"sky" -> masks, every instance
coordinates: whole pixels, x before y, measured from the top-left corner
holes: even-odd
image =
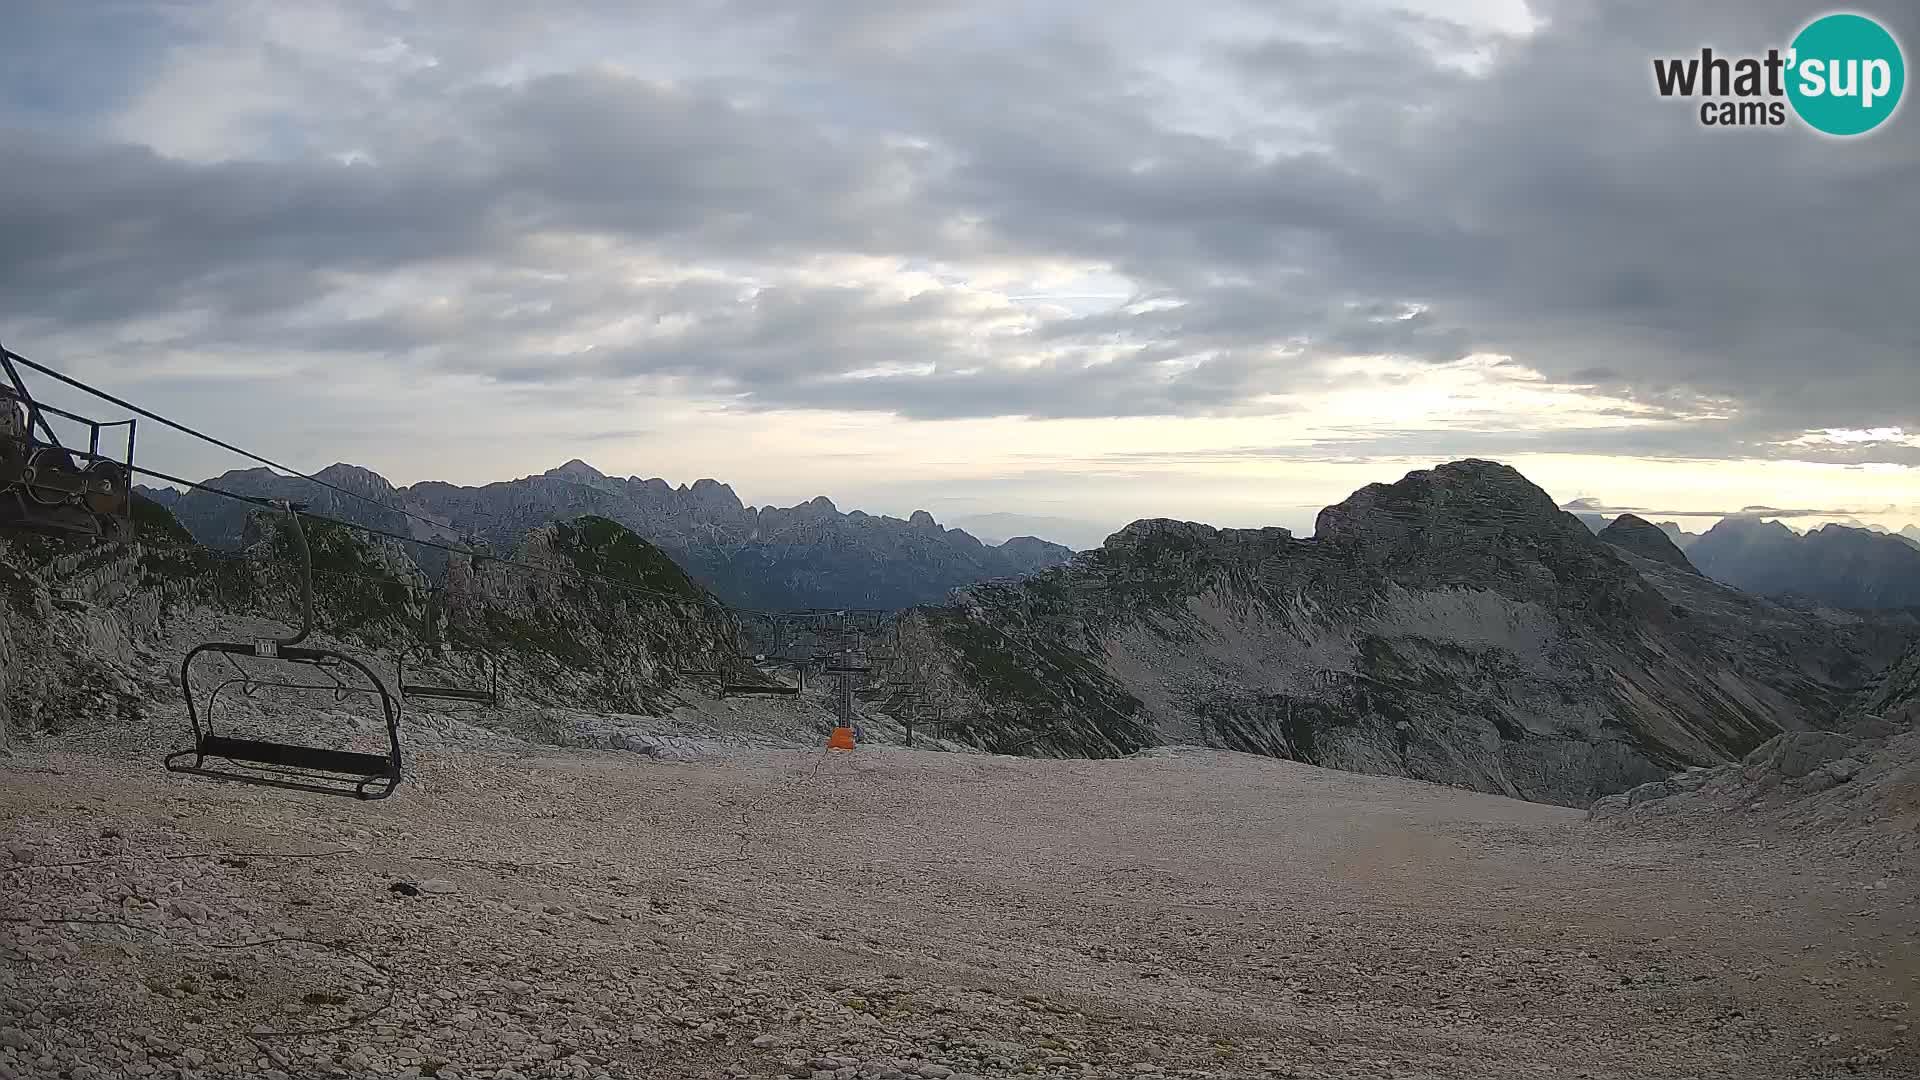
[[[1652,58],[1779,47],[1825,6],[1772,0],[1365,0],[1055,0],[340,0],[14,0],[0,52],[0,344],[275,459],[309,470],[342,459],[404,482],[508,480],[580,458],[611,474],[728,481],[747,503],[788,505],[825,493],[841,507],[954,521],[1018,514],[1096,536],[1140,516],[1310,530],[1315,511],[1363,485],[1464,456],[1508,461],[1561,500],[1711,516],[1759,505],[1897,527],[1920,516],[1920,118],[1911,102],[1870,136],[1831,140],[1806,128],[1712,129],[1652,89]],[[140,456],[155,469],[200,478],[248,463],[145,425]],[[1920,10],[1883,1],[1852,8],[1877,18],[1920,55]]]

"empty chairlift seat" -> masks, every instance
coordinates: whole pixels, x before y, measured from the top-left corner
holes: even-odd
[[[376,675],[361,662],[331,650],[291,647],[265,641],[250,643],[209,642],[194,648],[182,665],[182,683],[195,744],[166,757],[168,770],[220,780],[374,800],[390,795],[403,779],[397,704]],[[241,735],[230,717],[240,710],[236,697],[254,705],[264,701],[321,708],[367,702],[375,709],[373,738],[385,744],[377,753]],[[213,687],[203,697],[194,687],[207,685],[195,668],[213,666]]]
[[[499,705],[498,662],[492,655],[481,653],[478,661],[481,677],[466,684],[458,683],[444,665],[424,665],[416,661],[412,669],[412,681],[409,680],[409,668],[404,654],[396,663],[398,683],[402,702],[413,699],[433,699],[495,707]]]
[[[164,765],[170,771],[217,780],[372,800],[390,796],[403,779],[398,704],[377,675],[361,661],[335,650],[300,645],[313,629],[310,555],[296,507],[283,503],[300,563],[301,629],[285,638],[262,638],[247,642],[206,642],[190,650],[181,666],[181,683],[194,743],[166,757]],[[374,746],[367,750],[314,744],[321,739]],[[300,741],[267,737],[267,732],[284,733],[290,729],[308,737]],[[350,713],[356,709],[366,714],[364,723]]]

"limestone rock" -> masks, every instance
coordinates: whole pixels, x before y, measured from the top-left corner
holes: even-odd
[[[1667,781],[1656,781],[1634,787],[1626,793],[1628,805],[1631,806],[1666,797],[1675,791]]]
[[[1749,766],[1758,766],[1787,779],[1798,779],[1806,776],[1824,763],[1844,757],[1858,745],[1858,739],[1837,732],[1815,731],[1796,731],[1781,734],[1750,753],[1745,760]]]
[[[1625,814],[1632,804],[1627,793],[1604,796],[1590,805],[1587,816],[1589,820],[1611,820]]]

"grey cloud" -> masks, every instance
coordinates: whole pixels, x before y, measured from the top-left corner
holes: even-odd
[[[1280,460],[1307,462],[1346,462],[1395,457],[1446,459],[1466,457],[1498,458],[1534,454],[1580,454],[1602,456],[1630,456],[1674,460],[1709,460],[1729,457],[1762,460],[1795,460],[1847,465],[1886,463],[1920,466],[1920,447],[1888,441],[1817,445],[1784,445],[1791,432],[1749,428],[1740,424],[1681,420],[1626,426],[1525,429],[1476,429],[1466,424],[1474,417],[1460,416],[1460,426],[1437,429],[1379,428],[1278,446],[1234,446],[1182,451],[1155,451],[1109,455],[1107,460],[1170,462]]]
[[[1503,353],[1567,386],[1595,386],[1657,411],[1664,424],[1561,432],[1362,432],[1312,451],[1345,455],[1539,451],[1916,463],[1913,447],[1889,441],[1812,449],[1779,445],[1808,427],[1920,427],[1918,264],[1908,239],[1920,222],[1920,129],[1910,112],[1872,139],[1838,145],[1801,132],[1710,132],[1649,87],[1652,55],[1777,45],[1806,15],[1798,3],[1538,4],[1541,32],[1511,41],[1437,20],[1324,5],[1292,24],[1262,4],[1176,14],[1161,6],[774,3],[489,5],[342,6],[368,39],[398,39],[441,61],[374,87],[297,63],[289,76],[317,86],[299,120],[364,142],[370,162],[346,167],[301,151],[197,165],[103,139],[49,134],[60,111],[93,115],[130,88],[89,82],[56,100],[10,103],[9,169],[0,176],[0,307],[12,336],[124,335],[130,318],[197,312],[154,344],[181,351],[261,348],[371,356],[527,384],[672,376],[754,408],[833,408],[947,416],[1209,415],[1244,410],[1255,396],[1316,388],[1315,358],[1382,351],[1440,362],[1477,350]],[[871,289],[778,279],[813,255],[856,252],[924,263],[1036,258],[1111,265],[1148,297],[1183,303],[1063,318],[1011,333],[980,334],[986,316],[936,293],[905,301]],[[478,77],[524,56],[565,56],[637,28],[698,55],[703,74],[670,86],[584,62],[501,89]],[[573,235],[690,266],[722,264],[773,280],[757,291],[706,283],[635,284],[615,270],[556,276],[549,244]],[[1231,134],[1169,121],[1184,87],[1163,69],[1177,42],[1188,66],[1224,80],[1246,120]],[[452,281],[439,308],[404,294],[380,310],[342,314],[333,303],[372,283],[440,282]],[[82,37],[80,24],[43,18],[40,31],[0,46],[0,59]],[[638,343],[597,331],[620,317],[671,321],[685,329]],[[1171,24],[1231,17],[1254,30],[1178,36]],[[1920,14],[1876,9],[1907,41],[1920,41]],[[928,375],[845,376],[887,363],[924,365]],[[541,340],[600,336],[591,350],[547,350]],[[1711,405],[1738,415],[1725,424],[1681,421]],[[1060,353],[1037,367],[1007,362],[1032,346]],[[124,35],[97,47],[133,52]]]

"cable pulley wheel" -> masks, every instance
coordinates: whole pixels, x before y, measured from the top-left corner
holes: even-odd
[[[37,447],[31,453],[21,476],[21,486],[29,498],[37,504],[51,507],[69,504],[79,501],[80,493],[73,490],[47,486],[43,482],[43,478],[49,476],[72,477],[75,471],[70,467],[70,458],[63,452],[51,447]]]

